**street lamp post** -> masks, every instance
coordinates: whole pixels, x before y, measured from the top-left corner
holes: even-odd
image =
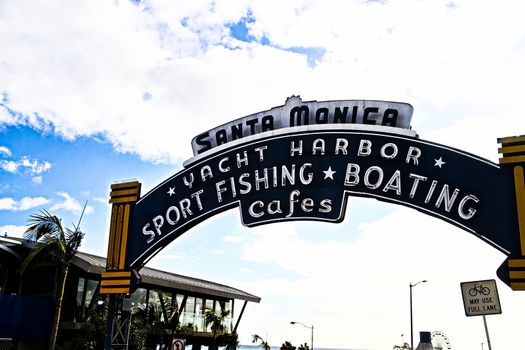
[[[428,280],[423,280],[413,284],[410,281],[409,287],[410,285],[410,326],[411,338],[410,349],[413,350],[413,318],[412,299],[412,288],[416,286],[421,283],[426,283],[427,281]]]
[[[311,330],[311,340],[310,349],[313,350],[313,345],[314,329],[314,325],[308,326],[300,322],[292,321],[289,323],[293,325],[296,324],[298,324]]]

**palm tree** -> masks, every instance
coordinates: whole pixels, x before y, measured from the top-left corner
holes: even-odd
[[[266,342],[263,338],[256,334],[252,335],[252,343],[256,343],[259,342],[263,350],[271,350],[271,348],[267,341]]]
[[[50,257],[58,266],[60,270],[56,299],[56,307],[51,332],[49,347],[50,350],[54,350],[59,326],[63,297],[71,259],[75,256],[85,234],[79,228],[80,223],[72,230],[63,227],[60,218],[51,214],[43,209],[39,214],[31,215],[27,229],[24,234],[24,238],[31,242],[32,250],[22,263],[20,270],[22,275],[29,266],[36,262],[37,257],[41,258],[45,255]]]
[[[298,348],[298,350],[310,350],[310,349],[307,343],[303,343],[305,344],[300,344]]]
[[[224,335],[222,336],[226,338],[224,340],[225,350],[236,350],[240,347],[239,346],[238,334],[234,331],[233,333]]]
[[[296,350],[296,347],[292,345],[292,343],[288,341],[286,341],[281,345],[280,350]]]
[[[218,333],[221,334],[224,332],[224,321],[230,314],[230,310],[221,309],[220,313],[216,313],[210,308],[206,308],[204,317],[205,323],[206,328],[211,324],[211,329],[213,333],[213,345],[212,350],[216,350],[216,338]]]

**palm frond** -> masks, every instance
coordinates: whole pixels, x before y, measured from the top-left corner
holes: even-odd
[[[64,250],[68,253],[67,257],[67,261],[68,260],[74,256],[78,250],[80,246],[85,234],[77,228],[78,229],[72,230],[66,228],[65,239],[65,243],[66,249]]]
[[[256,343],[260,341],[264,341],[259,335],[255,334],[253,334],[252,337],[252,343]]]
[[[28,240],[35,241],[39,240],[44,236],[49,235],[53,235],[64,236],[64,230],[62,226],[61,219],[56,216],[52,215],[45,210],[41,210],[40,214],[35,214],[31,215],[28,223],[28,227],[24,234],[24,238]]]
[[[37,260],[36,258],[47,253],[49,253],[54,250],[56,250],[56,246],[58,242],[54,242],[50,239],[45,243],[39,243],[35,245],[28,255],[22,262],[19,270],[21,274],[24,274],[28,267],[34,264]]]

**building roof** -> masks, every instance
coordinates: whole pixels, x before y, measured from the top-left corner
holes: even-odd
[[[232,287],[213,282],[146,267],[144,267],[139,271],[143,283],[153,285],[169,288],[227,298],[237,299],[259,303],[261,298]],[[71,261],[72,264],[89,273],[95,274],[99,275],[106,271],[106,259],[107,258],[79,251]],[[6,250],[12,254],[12,255],[17,253],[9,247],[17,246],[21,246],[25,239],[4,236],[0,238],[0,248]]]
[[[147,267],[143,267],[139,272],[143,283],[187,291],[228,298],[244,300],[258,303],[261,298],[232,287],[213,282],[195,278],[177,274],[159,270]],[[82,252],[78,252],[71,262],[89,273],[93,273],[100,274],[106,271],[106,258]]]

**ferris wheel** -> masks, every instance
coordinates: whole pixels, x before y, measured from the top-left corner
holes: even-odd
[[[433,331],[431,337],[431,341],[433,346],[435,350],[452,350],[451,346],[450,341],[444,332],[438,331]]]

